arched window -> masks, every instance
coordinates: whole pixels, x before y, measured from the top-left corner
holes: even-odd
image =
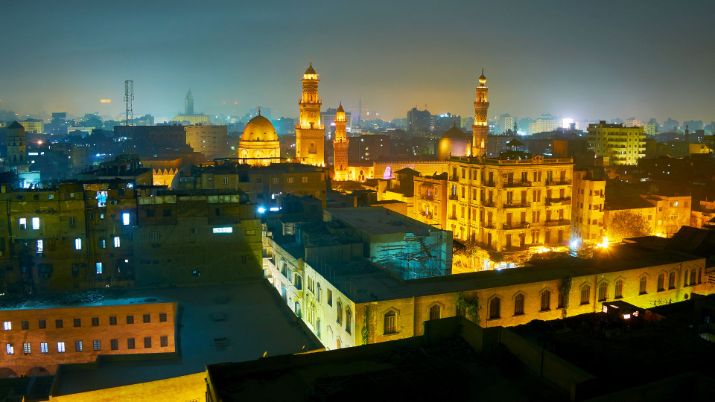
[[[345,325],[345,329],[348,334],[352,333],[351,332],[352,312],[349,306],[346,308]]]
[[[297,290],[301,290],[302,288],[302,278],[300,275],[296,274],[294,277],[294,285]]]
[[[695,268],[690,271],[690,285],[693,286],[697,283],[696,272]]]
[[[623,280],[619,279],[615,282],[615,291],[614,298],[619,299],[623,297]]]
[[[671,272],[669,273],[668,284],[668,289],[673,289],[675,288],[676,280],[676,276],[675,272]]]
[[[580,302],[581,305],[589,304],[590,302],[590,285],[585,285],[581,287]]]
[[[665,290],[665,275],[664,273],[660,273],[658,276],[657,283],[657,291],[660,292]]]
[[[647,293],[647,278],[644,274],[642,277],[641,275],[639,286],[639,295],[642,295]]]
[[[342,302],[339,300],[338,299],[336,306],[337,310],[336,311],[336,320],[337,324],[342,325],[342,313],[343,315]]]
[[[550,310],[550,306],[551,292],[548,290],[544,290],[541,294],[541,306],[540,311],[546,311]]]
[[[689,272],[688,270],[684,270],[684,274],[683,287],[688,286],[689,280]]]
[[[393,334],[397,332],[396,327],[396,312],[391,310],[384,314],[384,334]]]
[[[499,319],[500,317],[500,298],[496,297],[495,297],[490,300],[489,305],[489,316],[488,314],[489,319]]]
[[[440,306],[435,304],[430,308],[429,313],[430,320],[435,320],[440,319],[441,315],[441,310]]]
[[[608,284],[605,282],[601,282],[603,283],[599,284],[598,291],[598,301],[605,301],[607,298]]]
[[[515,296],[514,301],[514,315],[523,315],[524,313],[524,302],[525,298],[523,294],[520,293]]]
[[[702,284],[702,268],[699,268],[698,271],[697,283],[700,284]]]

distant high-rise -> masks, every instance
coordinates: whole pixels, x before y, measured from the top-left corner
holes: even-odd
[[[529,134],[535,134],[545,132],[549,132],[557,130],[560,126],[560,122],[553,116],[549,114],[542,114],[533,121],[529,126]]]
[[[645,133],[649,135],[653,135],[657,134],[658,130],[658,124],[655,118],[652,118],[645,124],[644,129]]]
[[[508,113],[505,113],[500,115],[497,121],[497,133],[504,133],[510,130],[514,131],[514,127],[516,123],[516,119]]]
[[[432,131],[433,127],[433,117],[428,110],[420,110],[415,107],[407,112],[407,120],[408,130],[413,133],[427,133]]]
[[[487,80],[482,70],[482,74],[479,76],[474,105],[474,120],[472,128],[472,150],[471,155],[477,157],[484,157],[486,154],[486,144],[489,130],[487,114],[489,105],[488,94],[488,88],[486,84]]]
[[[185,110],[184,114],[187,115],[193,115],[194,113],[194,101],[192,93],[190,89],[186,95],[185,100]]]
[[[25,128],[19,123],[15,121],[7,127],[7,135],[6,139],[7,147],[7,166],[17,168],[26,164],[26,137],[27,137]]]
[[[299,163],[317,166],[325,166],[324,154],[325,138],[324,127],[321,121],[321,116],[320,111],[322,103],[319,97],[318,90],[319,77],[311,63],[304,73],[302,81],[302,94],[299,103],[299,122],[296,128],[296,158]]]
[[[334,179],[337,181],[343,181],[348,179],[348,156],[349,142],[346,131],[347,117],[342,105],[341,103],[336,111],[335,120],[335,134],[333,142],[334,158]]]
[[[643,127],[626,127],[621,124],[609,124],[604,121],[599,122],[601,123],[589,125],[588,130],[589,141],[596,155],[600,157],[607,157],[610,165],[637,165],[639,159],[645,157],[645,135]]]

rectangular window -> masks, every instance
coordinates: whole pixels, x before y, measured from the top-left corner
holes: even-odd
[[[31,343],[27,342],[26,342],[24,343],[23,344],[23,353],[26,354],[31,354]]]
[[[74,240],[74,244],[75,250],[81,250],[82,248],[82,239],[80,238],[75,238]]]
[[[101,249],[105,249],[106,247],[106,239],[102,238],[100,238],[99,241],[99,246]]]
[[[83,341],[81,340],[76,340],[75,343],[75,351],[78,352],[82,352],[83,350]]]
[[[33,217],[32,220],[32,229],[35,230],[39,230],[40,228],[40,218],[38,217]]]
[[[101,340],[97,339],[96,339],[94,340],[93,341],[93,351],[100,351],[101,349]]]
[[[113,244],[115,248],[120,248],[121,242],[121,240],[119,236],[114,236],[113,239]]]
[[[65,346],[65,342],[59,341],[61,342],[57,342],[57,352],[60,353],[65,353],[66,349]]]
[[[111,350],[118,350],[118,346],[119,344],[118,339],[112,339],[111,338],[110,343]]]
[[[144,348],[151,348],[152,346],[152,341],[151,337],[144,337]]]
[[[42,319],[38,321],[38,328],[41,329],[45,329],[46,327],[46,320]]]
[[[56,328],[60,329],[63,328],[63,320],[61,319],[57,319],[56,321],[55,319],[55,324]]]
[[[212,231],[213,231],[214,234],[228,234],[233,233],[233,227],[229,226],[227,227],[214,227]]]
[[[6,346],[6,354],[9,355],[14,355],[14,347],[12,343],[7,343]]]
[[[122,222],[124,226],[126,226],[130,225],[130,213],[126,212],[122,213]]]
[[[21,328],[24,330],[29,330],[29,322],[30,321],[24,320],[22,321],[21,322]]]
[[[160,339],[160,346],[163,347],[168,347],[168,336],[161,336]]]
[[[99,326],[99,317],[92,317],[91,322],[92,326],[94,327]]]
[[[134,324],[134,316],[132,315],[127,315],[126,318],[126,324]]]
[[[39,238],[36,242],[36,254],[38,255],[42,255],[44,251],[44,241],[40,239]]]
[[[18,224],[20,229],[22,230],[26,230],[27,228],[27,219],[25,218],[19,218]]]
[[[103,272],[103,263],[101,262],[96,262],[95,267],[96,273],[97,275],[101,275]]]
[[[149,314],[143,314],[143,323],[150,323],[151,321],[151,315]]]
[[[41,342],[40,345],[40,352],[44,354],[46,354],[49,352],[48,343],[46,342]]]
[[[77,318],[73,319],[73,326],[76,327],[81,327],[81,318]]]
[[[10,321],[4,321],[3,324],[3,329],[6,331],[8,331],[12,329],[12,322]]]
[[[128,338],[127,341],[127,348],[131,350],[134,349],[135,349],[135,339],[133,338]]]
[[[327,303],[330,307],[331,306],[333,305],[332,298],[332,290],[328,289],[327,292]]]
[[[109,319],[109,324],[112,325],[117,325],[117,317],[115,316],[110,316]]]
[[[166,322],[167,320],[167,314],[165,313],[161,313],[160,312],[159,317],[160,322]]]

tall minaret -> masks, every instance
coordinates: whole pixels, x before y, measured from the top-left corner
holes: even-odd
[[[476,89],[476,96],[474,104],[474,120],[472,129],[473,133],[472,148],[472,156],[477,157],[482,157],[486,156],[486,144],[488,136],[488,109],[489,105],[488,96],[488,88],[486,85],[486,78],[482,69],[482,73],[479,78],[479,83]]]
[[[324,127],[321,121],[320,111],[322,103],[318,94],[318,86],[319,78],[311,63],[304,73],[302,81],[302,95],[299,104],[299,121],[296,127],[296,158],[299,163],[320,166],[324,166],[324,154],[325,138]]]
[[[339,181],[343,181],[347,180],[348,174],[348,153],[349,141],[346,132],[346,125],[347,123],[346,114],[341,102],[336,112],[335,123],[335,134],[333,143],[334,159],[334,180]]]
[[[185,110],[184,114],[187,115],[193,115],[194,113],[194,101],[192,93],[190,89],[189,90],[185,98]]]

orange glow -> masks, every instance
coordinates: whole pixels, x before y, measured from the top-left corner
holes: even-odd
[[[112,102],[112,100],[108,98],[102,98],[98,101],[102,104],[111,104]]]

